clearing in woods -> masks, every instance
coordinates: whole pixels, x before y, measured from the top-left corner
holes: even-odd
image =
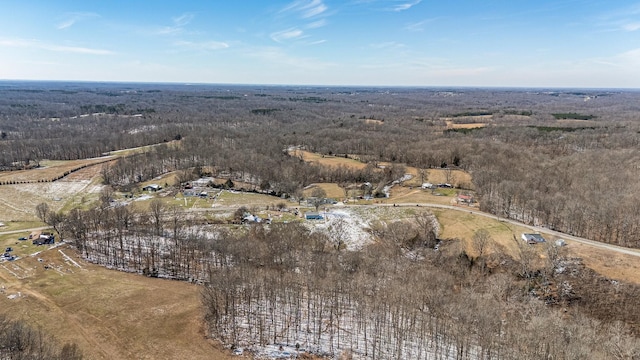
[[[200,286],[178,281],[164,280],[110,270],[88,263],[77,257],[75,251],[65,246],[61,246],[11,262],[0,263],[0,282],[2,286],[0,302],[3,312],[14,318],[22,319],[52,335],[62,342],[77,342],[87,359],[227,359],[232,358],[218,344],[205,338],[200,298]]]
[[[332,183],[317,183],[311,185],[304,190],[304,197],[308,197],[312,196],[312,193],[315,188],[320,188],[325,191],[327,198],[342,199],[345,197],[344,191],[338,184]]]
[[[348,158],[329,155],[324,155],[303,150],[294,150],[290,152],[291,156],[301,157],[303,161],[308,162],[314,162],[324,166],[328,166],[335,167],[342,165],[348,168],[361,169],[365,168],[367,164],[360,162],[360,161]]]

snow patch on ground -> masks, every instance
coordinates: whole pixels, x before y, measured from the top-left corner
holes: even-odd
[[[369,222],[355,212],[350,209],[337,209],[320,213],[325,220],[314,220],[306,221],[306,225],[310,227],[311,231],[320,231],[325,232],[336,244],[339,240],[343,243],[347,250],[354,251],[360,250],[373,242],[373,238],[369,231]]]

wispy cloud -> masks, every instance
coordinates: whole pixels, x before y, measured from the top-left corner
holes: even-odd
[[[153,32],[158,35],[173,35],[178,34],[183,32],[183,28],[191,22],[194,18],[196,14],[190,13],[184,13],[180,15],[172,18],[172,25],[160,27]]]
[[[175,26],[182,27],[188,24],[192,21],[195,16],[193,13],[185,13],[181,15],[173,18],[172,19]]]
[[[304,32],[301,30],[297,28],[291,28],[286,30],[275,32],[270,35],[271,39],[275,41],[280,43],[287,40],[298,39],[305,37]]]
[[[397,12],[404,11],[409,9],[419,4],[423,0],[413,0],[415,1],[404,2],[391,6],[390,10]]]
[[[297,0],[290,3],[279,11],[280,16],[288,20],[289,24],[289,28],[271,33],[270,38],[274,41],[280,43],[288,41],[295,41],[299,44],[304,45],[308,45],[317,42],[299,42],[299,40],[308,38],[312,36],[304,32],[320,28],[326,26],[328,22],[326,18],[329,14],[327,13],[328,7],[324,4],[323,0]]]
[[[417,22],[408,24],[404,27],[405,30],[413,32],[417,32],[424,31],[425,25],[426,25],[436,20],[436,18],[432,18],[430,19],[426,19],[422,21]]]
[[[315,17],[323,13],[328,10],[328,7],[324,4],[323,0],[296,0],[283,8],[280,12],[283,13],[297,13],[300,17],[305,19]]]
[[[321,20],[314,21],[306,25],[306,28],[311,29],[319,28],[325,26],[327,23],[326,19],[319,19]]]
[[[631,32],[640,30],[640,23],[638,20],[638,15],[640,15],[640,3],[623,8],[620,8],[601,15],[599,19],[600,25],[606,29],[606,31],[620,31]]]
[[[0,42],[0,46],[8,47],[38,49],[57,52],[72,53],[94,55],[111,55],[115,53],[109,50],[93,48],[73,46],[62,45],[47,43],[36,40],[14,39],[2,39]]]
[[[405,45],[397,42],[391,41],[392,42],[387,42],[371,44],[370,47],[376,49],[401,48],[406,46]]]
[[[84,20],[92,18],[101,17],[98,14],[90,12],[73,12],[66,15],[63,20],[56,25],[56,28],[60,30],[66,29],[71,27],[78,22]]]
[[[187,48],[201,50],[219,50],[229,48],[229,43],[228,45],[226,42],[214,41],[194,42],[188,41],[176,41],[174,45]]]
[[[593,62],[610,66],[615,67],[629,69],[640,69],[640,48],[636,48],[607,58],[601,58],[593,60]]]

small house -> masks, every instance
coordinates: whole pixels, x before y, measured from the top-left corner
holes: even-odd
[[[53,244],[55,243],[55,237],[56,236],[51,233],[45,232],[42,232],[37,238],[33,238],[32,242],[34,245]]]
[[[469,204],[469,205],[474,203],[474,199],[473,196],[469,195],[460,194],[457,196],[457,200],[458,204]]]
[[[156,184],[151,184],[144,186],[142,189],[143,191],[154,192],[161,190],[162,188],[160,185]]]
[[[528,244],[532,244],[543,243],[546,241],[540,234],[534,233],[526,234],[528,233],[523,233],[521,237],[523,241],[527,242]]]

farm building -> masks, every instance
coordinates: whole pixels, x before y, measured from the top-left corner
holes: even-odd
[[[324,219],[322,215],[316,212],[309,212],[305,213],[305,219],[308,220],[322,220]]]
[[[474,203],[474,199],[473,196],[469,195],[459,194],[457,197],[457,203],[460,204],[469,204],[469,205]]]
[[[45,232],[43,232],[36,238],[32,240],[33,245],[53,244],[55,243],[55,237],[56,236],[51,233]]]
[[[158,191],[163,188],[159,185],[155,184],[150,184],[148,185],[143,187],[142,190],[145,191],[154,192]]]
[[[534,233],[526,234],[528,233],[523,233],[521,237],[523,241],[527,242],[529,244],[533,244],[542,243],[546,241],[540,234]]]

